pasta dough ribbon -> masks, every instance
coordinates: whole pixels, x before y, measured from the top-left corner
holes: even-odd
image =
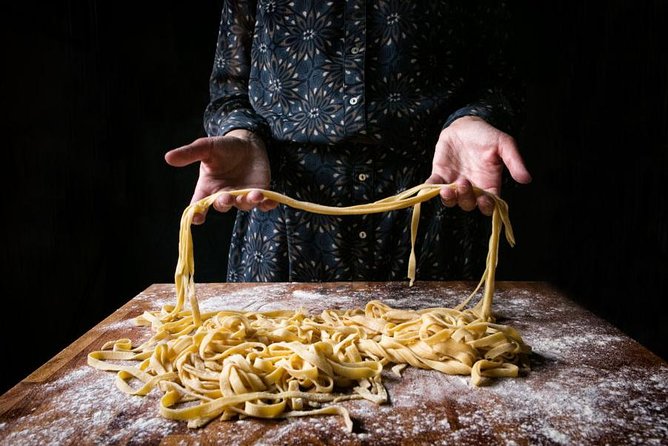
[[[385,365],[390,365],[397,376],[406,365],[450,374],[471,375],[471,385],[482,385],[488,378],[517,376],[530,350],[514,328],[493,323],[492,302],[499,243],[502,226],[509,244],[514,244],[506,203],[493,194],[474,188],[475,194],[490,196],[495,205],[485,271],[478,285],[456,308],[396,309],[376,300],[369,301],[364,309],[326,310],[317,315],[309,315],[301,311],[242,312],[229,310],[201,313],[195,292],[193,242],[190,228],[194,214],[206,210],[223,192],[219,192],[190,205],[184,210],[181,221],[178,261],[175,274],[176,302],[156,312],[145,312],[134,320],[138,325],[149,326],[154,335],[136,348],[128,338],[106,343],[101,350],[88,353],[88,364],[100,370],[117,371],[117,385],[122,392],[143,396],[155,388],[161,389],[160,413],[166,418],[187,421],[189,427],[200,427],[217,417],[226,420],[239,416],[271,418],[333,414],[341,415],[348,430],[353,428],[347,409],[333,403],[353,399],[365,399],[379,405],[387,401],[387,393],[382,383],[381,374]],[[412,286],[416,270],[415,242],[420,216],[420,203],[438,196],[441,188],[455,185],[422,184],[391,197],[367,204],[338,208],[299,201],[272,191],[260,190],[265,197],[300,210],[328,215],[353,215],[382,212],[413,207],[411,223],[411,250],[407,275]],[[469,309],[469,303],[484,284],[483,297]],[[235,196],[247,194],[251,189],[228,191]],[[350,393],[334,393],[336,387],[350,389]],[[137,366],[127,365],[127,361],[140,362]]]

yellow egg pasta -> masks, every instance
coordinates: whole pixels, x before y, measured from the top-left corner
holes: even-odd
[[[316,316],[297,310],[246,312],[224,310],[201,313],[195,291],[193,244],[191,230],[193,216],[211,206],[222,192],[211,195],[187,207],[181,219],[178,263],[175,274],[176,302],[155,312],[146,312],[134,320],[137,324],[151,328],[153,335],[149,340],[135,347],[128,338],[110,342],[87,356],[89,365],[102,370],[117,371],[117,387],[128,394],[145,395],[156,388],[163,392],[159,411],[165,418],[187,421],[189,427],[200,427],[215,418],[226,420],[238,417],[273,418],[333,414],[341,415],[348,430],[353,429],[348,410],[336,402],[362,398],[380,405],[388,400],[381,373],[387,367],[397,374],[406,366],[436,370],[443,373],[470,376],[472,386],[482,385],[489,378],[517,376],[530,350],[514,328],[494,323],[492,305],[499,243],[502,225],[509,244],[514,244],[506,203],[497,196],[476,188],[474,193],[488,195],[495,203],[485,271],[477,287],[455,308],[431,308],[416,310],[394,309],[377,300],[370,300],[364,308],[324,311]],[[338,208],[299,201],[272,191],[261,190],[265,197],[291,207],[314,213],[333,215],[355,215],[390,211],[412,206],[411,242],[412,246],[407,275],[413,285],[416,265],[414,249],[420,213],[420,203],[438,196],[440,189],[455,185],[423,184],[390,197],[368,204]],[[473,306],[468,305],[484,284],[482,298]],[[229,191],[234,196],[246,194],[252,189]]]

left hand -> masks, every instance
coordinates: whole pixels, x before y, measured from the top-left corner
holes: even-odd
[[[491,215],[494,208],[493,200],[483,195],[476,198],[472,185],[500,196],[503,167],[507,167],[513,179],[519,183],[524,184],[531,182],[531,176],[526,168],[513,138],[489,124],[481,118],[473,116],[466,116],[456,120],[441,132],[435,150],[432,166],[432,174],[426,182],[434,184],[445,183],[456,183],[456,189],[444,188],[439,192],[444,205],[451,207],[458,205],[465,211],[471,211],[477,206],[484,215]]]

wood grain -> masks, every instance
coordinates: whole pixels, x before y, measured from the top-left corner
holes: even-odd
[[[160,418],[157,411],[158,391],[142,398],[126,396],[114,387],[114,374],[95,370],[86,365],[86,354],[109,340],[128,337],[138,342],[148,337],[146,329],[132,325],[131,318],[174,301],[173,284],[152,285],[0,397],[0,444],[221,444],[325,444],[348,445],[424,444],[668,444],[668,364],[611,325],[578,306],[553,287],[541,282],[500,282],[494,307],[498,322],[516,326],[533,349],[531,372],[519,378],[498,380],[483,388],[470,388],[467,378],[408,368],[401,378],[384,376],[391,403],[379,407],[365,401],[345,402],[355,422],[354,433],[346,433],[339,417],[315,417],[287,420],[255,420],[215,421],[198,430],[189,430],[184,424]],[[237,309],[253,311],[301,307],[313,313],[328,308],[362,307],[368,300],[379,299],[394,307],[417,308],[455,305],[473,285],[461,282],[422,282],[411,288],[404,283],[356,283],[198,284],[198,295],[203,309]]]

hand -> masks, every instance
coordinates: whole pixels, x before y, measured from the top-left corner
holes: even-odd
[[[441,132],[435,150],[432,167],[432,173],[427,182],[432,184],[445,183],[456,183],[456,189],[444,188],[439,192],[444,205],[451,207],[458,205],[465,211],[471,211],[477,206],[484,215],[491,215],[494,208],[493,200],[483,195],[476,198],[472,186],[473,185],[499,196],[503,167],[507,167],[513,179],[519,183],[524,184],[531,182],[531,176],[524,164],[513,137],[495,128],[479,117],[467,116],[456,120]]]
[[[270,181],[270,166],[265,146],[261,139],[248,130],[235,129],[222,136],[200,138],[188,145],[171,150],[165,154],[166,163],[176,167],[182,167],[200,161],[199,177],[190,203],[192,203],[221,190],[229,190],[249,188],[268,189]],[[264,211],[276,208],[277,202],[265,198],[260,191],[252,191],[246,195],[236,197],[224,192],[212,205],[218,211],[225,212],[234,207],[246,211],[256,207]],[[205,219],[205,214],[194,214],[193,224],[202,224]]]

